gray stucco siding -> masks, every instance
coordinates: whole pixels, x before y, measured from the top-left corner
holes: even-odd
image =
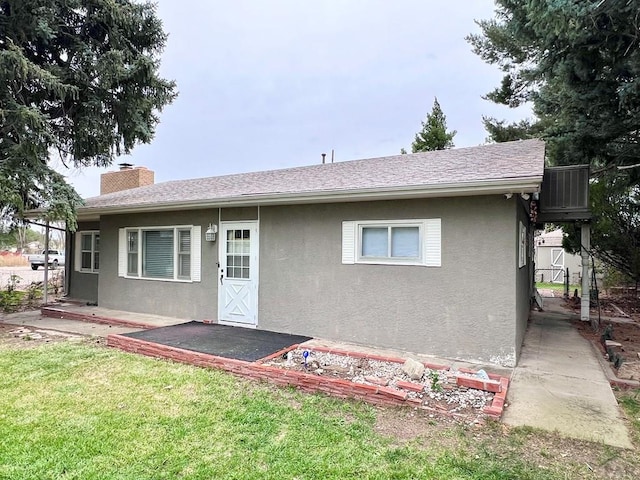
[[[525,333],[527,328],[531,305],[531,300],[533,293],[533,273],[535,266],[531,253],[533,252],[532,247],[533,232],[529,220],[529,215],[519,200],[517,202],[517,225],[516,229],[518,232],[520,222],[527,227],[527,261],[526,265],[516,270],[516,329],[515,334],[516,358],[519,358],[521,348]],[[515,239],[516,245],[516,258],[518,258],[519,236],[518,234]]]
[[[462,359],[508,365],[515,363],[524,309],[518,291],[522,288],[517,267],[518,210],[516,200],[497,195],[440,199],[275,206],[253,209],[226,209],[221,214],[225,221],[254,219],[259,213],[260,268],[257,328]],[[202,281],[190,283],[122,278],[118,276],[118,232],[120,228],[177,225],[201,225],[203,237],[207,226],[220,218],[217,209],[177,212],[102,216],[101,223],[101,263],[98,290],[100,305],[108,308],[202,320],[217,320],[219,239],[214,243],[202,241]],[[386,265],[342,264],[342,222],[356,220],[394,220],[440,218],[442,223],[441,267]]]
[[[101,220],[101,263],[99,290],[100,306],[110,308],[136,312],[156,314],[188,319],[209,320],[217,320],[217,281],[218,242],[213,243],[204,241],[204,234],[208,225],[217,223],[218,215],[218,209],[177,212],[103,216]],[[201,270],[202,268],[201,282],[182,282],[126,278],[118,276],[118,233],[120,228],[131,227],[166,226],[173,225],[198,225],[202,227]]]
[[[516,234],[516,203],[501,196],[440,199],[270,207],[260,210],[260,253],[259,328],[452,357],[496,363],[515,363],[516,296],[515,287],[516,257],[513,240]],[[383,265],[342,265],[341,260],[341,222],[348,220],[442,219],[442,267]]]
[[[75,269],[76,242],[75,239],[78,233],[84,231],[97,231],[101,228],[99,222],[79,222],[77,230],[71,237],[67,245],[66,254],[68,280],[68,296],[74,299],[90,302],[99,302],[99,274],[77,271]]]

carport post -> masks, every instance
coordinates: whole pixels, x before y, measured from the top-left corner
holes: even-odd
[[[43,299],[44,305],[48,305],[48,277],[49,243],[49,220],[46,220],[45,229],[45,240],[44,263],[44,286]]]
[[[581,224],[581,249],[582,271],[582,284],[581,288],[582,292],[581,299],[581,320],[589,322],[589,313],[590,304],[589,267],[590,234],[590,224],[586,222]]]

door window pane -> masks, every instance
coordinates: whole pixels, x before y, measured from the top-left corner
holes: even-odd
[[[227,277],[235,279],[250,279],[250,269],[249,262],[251,245],[250,242],[250,229],[232,229],[227,231],[227,245],[226,249],[227,253],[226,259],[227,265]]]

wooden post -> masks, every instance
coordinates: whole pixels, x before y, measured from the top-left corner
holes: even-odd
[[[48,305],[48,277],[49,255],[49,220],[46,220],[45,229],[45,239],[44,262],[44,286],[43,299],[44,305]]]
[[[582,270],[582,281],[581,304],[581,321],[590,321],[590,309],[589,262],[590,238],[590,224],[585,222],[581,226],[581,248]]]

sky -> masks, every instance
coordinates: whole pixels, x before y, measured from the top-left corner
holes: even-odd
[[[315,164],[321,162],[321,154],[335,152],[335,162],[392,155],[409,146],[437,98],[446,116],[448,129],[457,131],[454,141],[456,148],[485,144],[487,134],[482,125],[482,115],[517,120],[531,116],[528,106],[514,111],[481,98],[499,84],[503,74],[477,57],[464,37],[480,31],[474,21],[493,17],[494,5],[491,0],[449,0],[445,2],[410,0],[317,0],[313,2],[296,0],[157,0],[157,13],[169,35],[159,74],[177,82],[179,97],[162,111],[154,140],[149,144],[137,146],[130,155],[119,157],[111,168],[62,171],[83,198],[99,195],[99,174],[117,169],[117,163],[126,162],[154,170],[156,183],[179,179],[204,177]]]

